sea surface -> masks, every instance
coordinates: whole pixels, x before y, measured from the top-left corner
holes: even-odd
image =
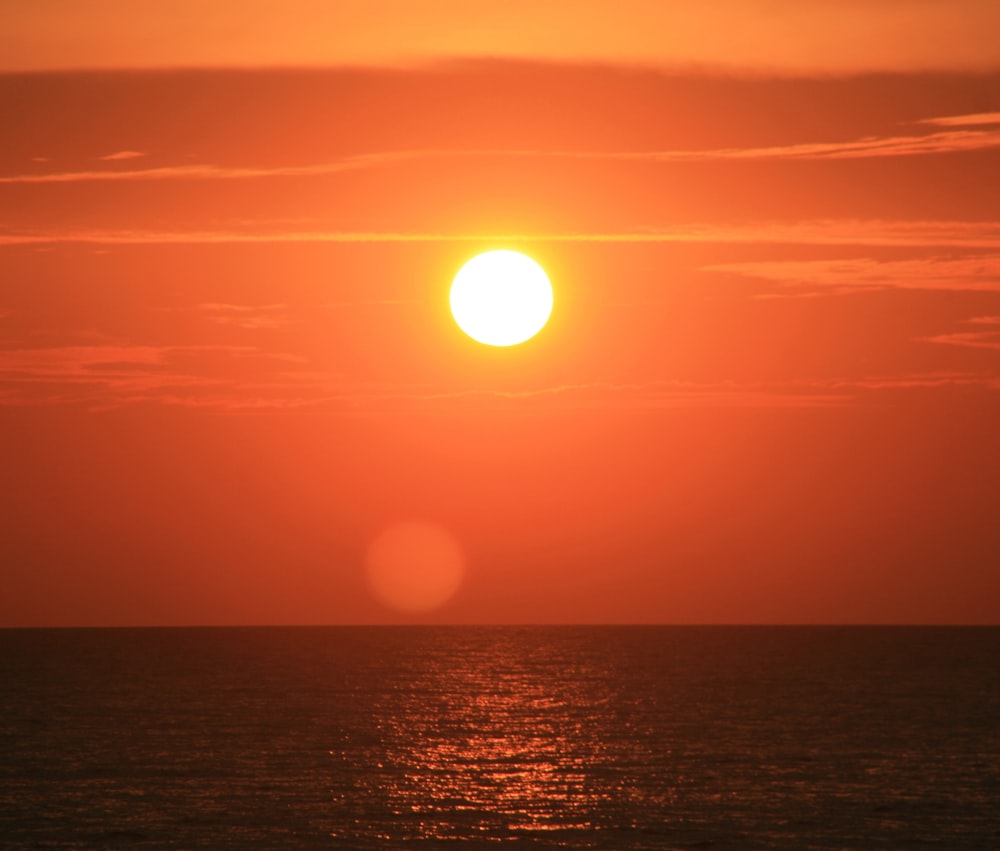
[[[671,849],[1000,849],[1000,628],[800,627],[335,627],[0,630],[0,848],[272,849],[289,848],[397,849],[468,848]]]

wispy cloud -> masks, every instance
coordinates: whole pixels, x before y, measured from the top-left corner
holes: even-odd
[[[290,324],[292,320],[287,314],[287,304],[252,305],[238,304],[204,303],[197,308],[211,321],[217,324],[237,327],[250,330],[278,328]]]
[[[398,410],[403,407],[419,411],[440,409],[474,411],[478,409],[527,404],[538,410],[561,409],[654,409],[691,407],[784,408],[827,407],[849,403],[850,395],[833,392],[814,392],[808,388],[733,382],[704,383],[675,380],[656,380],[642,383],[613,383],[609,382],[577,383],[513,390],[485,390],[476,388],[440,389],[399,386],[371,390],[354,398],[352,408],[359,410]]]
[[[390,306],[388,307],[411,305],[420,303],[412,299],[359,299],[359,300],[328,302],[323,303],[317,306],[324,308],[334,310],[345,308]]]
[[[991,375],[955,372],[924,373],[790,381],[745,382],[695,382],[676,380],[656,380],[643,383],[579,383],[521,389],[438,388],[422,385],[354,384],[328,376],[310,375],[311,384],[301,381],[276,382],[249,386],[242,393],[173,394],[159,398],[160,404],[235,412],[307,410],[348,413],[353,415],[463,413],[515,409],[540,412],[568,410],[653,410],[702,408],[777,409],[811,409],[893,403],[898,394],[959,388],[989,391],[1000,390],[1000,378]]]
[[[128,150],[123,150],[117,152],[98,157],[99,160],[104,161],[122,161],[140,158],[147,156],[146,153]]]
[[[985,249],[1000,249],[1000,222],[835,219],[829,220],[714,223],[689,223],[616,232],[459,233],[388,231],[351,232],[319,227],[308,229],[254,230],[244,227],[225,230],[155,231],[149,230],[107,229],[41,230],[0,233],[0,245],[41,245],[53,243],[76,243],[96,245],[326,242],[341,243],[485,243],[607,242],[612,243],[731,243],[903,247],[927,247]],[[711,267],[735,271],[736,267]]]
[[[921,135],[871,136],[849,141],[816,142],[798,143],[780,146],[720,149],[704,151],[676,151],[620,153],[598,155],[576,154],[571,155],[607,159],[632,160],[651,162],[688,162],[734,160],[832,160],[933,155],[982,150],[1000,147],[1000,129],[992,130],[951,130]]]
[[[791,290],[790,294],[797,295],[804,291],[811,294],[841,294],[866,290],[889,289],[1000,292],[1000,253],[982,256],[959,257],[924,257],[901,260],[853,259],[785,260],[742,262],[702,267],[702,271],[723,272],[776,283]]]
[[[631,151],[512,149],[442,149],[402,150],[349,156],[330,161],[299,165],[253,166],[231,166],[214,164],[183,164],[154,167],[111,170],[87,170],[0,176],[0,184],[23,184],[183,180],[247,180],[252,179],[317,177],[352,171],[373,169],[400,163],[468,159],[536,159],[668,163],[774,160],[828,160],[920,156],[984,150],[1000,147],[1000,123],[995,112],[972,115],[925,119],[915,123],[947,129],[920,134],[885,136],[872,135],[852,140],[798,142],[775,146]],[[141,152],[121,151],[98,158],[104,161],[125,161],[147,156]]]
[[[919,123],[948,127],[953,126],[959,126],[1000,125],[1000,112],[989,112],[987,113],[980,113],[924,119]]]
[[[315,177],[373,167],[386,163],[448,156],[448,152],[433,152],[427,151],[354,156],[331,162],[296,166],[251,167],[220,166],[211,164],[193,164],[117,170],[93,170],[0,176],[0,184],[21,184],[185,180],[236,180],[287,177]],[[113,154],[115,159],[128,159]]]
[[[1000,390],[1000,377],[990,374],[949,371],[934,371],[922,373],[912,373],[896,375],[873,375],[850,378],[819,379],[801,382],[803,386],[851,393],[853,401],[862,401],[862,394],[868,391],[894,391],[929,390],[960,387],[993,390]]]
[[[161,347],[134,345],[129,346],[111,345],[94,346],[72,346],[45,348],[23,348],[0,351],[0,373],[7,378],[29,378],[39,380],[51,377],[68,377],[92,374],[94,370],[103,370],[116,366],[126,369],[135,366],[144,366],[163,363],[165,356],[172,349]]]
[[[927,342],[980,349],[1000,350],[1000,316],[985,316],[971,318],[965,322],[970,325],[976,326],[975,330],[960,331],[919,338],[923,341]]]
[[[782,409],[821,408],[886,402],[872,393],[931,390],[953,387],[990,390],[1000,389],[1000,379],[991,375],[951,372],[797,380],[699,382],[668,379],[629,383],[599,382],[488,389],[430,384],[361,382],[319,369],[296,357],[243,346],[166,346],[105,343],[101,344],[0,350],[0,404],[20,406],[78,405],[94,411],[141,405],[154,405],[220,412],[274,412],[302,410],[361,414],[400,413],[425,414],[520,409],[541,412],[552,410],[652,410],[672,408],[759,408]],[[994,335],[1000,322],[985,316],[976,321]]]
[[[7,404],[24,405],[76,404],[94,408],[112,408],[144,401],[160,402],[168,396],[183,391],[225,390],[233,395],[240,392],[241,378],[251,366],[263,374],[272,373],[277,365],[298,361],[289,355],[264,353],[253,347],[212,345],[200,346],[162,346],[106,343],[99,345],[82,345],[30,348],[0,349],[0,394]]]

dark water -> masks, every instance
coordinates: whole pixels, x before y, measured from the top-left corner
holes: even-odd
[[[383,848],[494,847],[499,840],[521,848],[680,849],[1000,848],[1000,628],[940,628],[456,627],[452,628],[312,628],[0,631],[0,846],[15,848]]]

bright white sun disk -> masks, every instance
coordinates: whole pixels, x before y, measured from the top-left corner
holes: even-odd
[[[459,327],[468,335],[479,342],[494,346],[510,346],[526,341],[539,332],[549,319],[553,304],[552,287],[543,269],[532,259],[518,252],[507,250],[495,250],[478,255],[466,263],[457,274],[451,287],[450,300],[452,313]]]

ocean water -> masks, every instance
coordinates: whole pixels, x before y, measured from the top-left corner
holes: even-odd
[[[672,627],[336,627],[0,631],[0,847],[60,849],[340,848],[355,849],[495,848],[648,849],[1000,849],[1000,628]]]

